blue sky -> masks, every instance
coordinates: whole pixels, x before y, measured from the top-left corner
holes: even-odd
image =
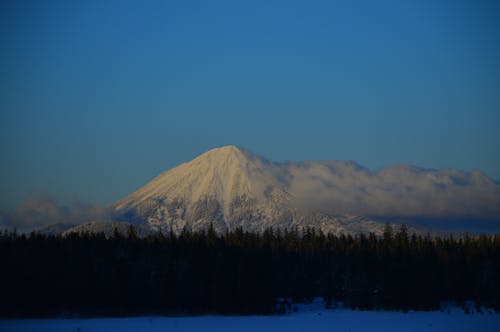
[[[497,1],[267,1],[40,1],[5,0],[0,6],[0,208],[11,208],[31,194],[44,193],[53,195],[59,201],[79,200],[106,205],[126,195],[161,172],[216,146],[235,144],[276,161],[317,159],[354,160],[372,169],[405,163],[434,168],[478,169],[500,180],[500,8]]]

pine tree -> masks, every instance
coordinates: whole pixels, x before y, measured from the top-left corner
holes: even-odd
[[[129,225],[129,227],[127,233],[127,238],[130,240],[134,241],[138,239],[138,237],[135,229],[133,225]]]

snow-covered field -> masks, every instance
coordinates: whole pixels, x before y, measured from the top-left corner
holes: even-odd
[[[85,319],[39,319],[17,320],[0,320],[0,331],[60,332],[136,331],[264,331],[283,332],[315,330],[313,332],[330,331],[344,331],[348,332],[365,331],[382,331],[386,332],[397,331],[411,332],[416,331],[500,331],[500,314],[494,314],[490,312],[465,315],[460,309],[453,309],[442,312],[411,312],[407,313],[378,311],[357,311],[341,309],[331,310],[326,310],[312,304],[307,306],[300,306],[300,312],[278,316],[207,316],[185,317],[152,317]]]

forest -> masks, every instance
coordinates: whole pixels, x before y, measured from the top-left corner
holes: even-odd
[[[220,235],[212,228],[196,233],[162,234],[140,238],[132,226],[124,236],[117,231],[109,239],[103,234],[42,235],[0,231],[0,315],[4,317],[99,316],[225,314],[279,314],[293,309],[293,303],[310,300],[315,297],[324,297],[326,307],[333,307],[341,301],[345,307],[362,310],[437,310],[442,302],[453,301],[459,304],[472,300],[479,306],[488,306],[500,311],[500,235],[465,236],[460,238],[423,236],[408,233],[406,226],[395,229],[387,224],[382,237],[373,234],[356,236],[324,234],[312,228],[287,230],[268,229],[262,233],[248,233],[239,229]]]

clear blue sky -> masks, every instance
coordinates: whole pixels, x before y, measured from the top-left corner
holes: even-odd
[[[74,199],[106,205],[131,192],[164,170],[190,159],[212,147],[235,144],[276,161],[316,159],[354,160],[373,169],[405,163],[434,168],[479,169],[495,179],[500,179],[500,7],[498,1],[423,0],[413,1],[226,1],[42,1],[2,0],[0,6],[0,208],[10,208],[31,194],[48,192],[61,202]]]

